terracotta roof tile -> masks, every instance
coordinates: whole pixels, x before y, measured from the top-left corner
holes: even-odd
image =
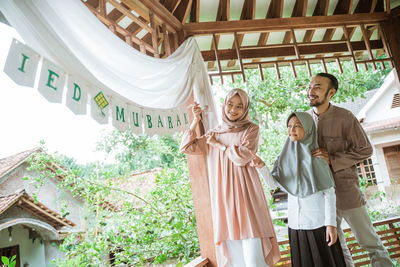
[[[370,132],[388,129],[398,127],[400,127],[400,117],[395,117],[397,118],[393,118],[381,121],[374,122],[370,123],[366,123],[362,124],[362,125],[366,132]]]
[[[26,193],[25,190],[20,190],[22,191],[12,194],[8,195],[0,196],[0,214],[4,213],[8,209],[16,203],[19,207],[24,209],[25,211],[29,212],[56,228],[60,228],[64,226],[75,226],[75,223],[63,217],[58,213],[50,209],[41,203],[39,202],[35,202],[33,198]]]
[[[0,177],[4,176],[6,174],[22,163],[33,153],[40,150],[40,148],[36,148],[29,150],[10,156],[6,158],[0,159]]]

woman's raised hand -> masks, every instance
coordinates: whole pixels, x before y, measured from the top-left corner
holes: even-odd
[[[195,120],[200,121],[201,119],[200,115],[202,111],[201,106],[200,108],[200,104],[195,102],[195,103],[192,108],[192,112]]]

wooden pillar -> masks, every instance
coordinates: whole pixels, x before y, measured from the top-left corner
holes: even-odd
[[[197,229],[199,238],[201,254],[201,258],[207,258],[208,260],[207,266],[213,267],[217,267],[213,232],[213,228],[211,208],[211,202],[209,188],[208,178],[206,157],[202,155],[187,155],[187,159],[194,206],[197,224]],[[204,133],[204,127],[198,127],[197,132],[198,136]],[[187,109],[190,121],[194,120],[193,119],[191,108]],[[193,94],[186,105],[187,106],[194,104]]]
[[[398,74],[400,70],[400,17],[391,17],[382,23],[382,29],[387,41],[388,49],[393,62],[394,67],[396,70]],[[397,76],[398,78],[399,80],[399,76]],[[400,92],[400,87],[399,90]]]

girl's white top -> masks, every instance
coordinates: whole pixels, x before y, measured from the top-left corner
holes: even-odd
[[[300,230],[298,229],[307,230],[316,229],[325,226],[336,226],[336,197],[334,187],[324,190],[318,192],[309,196],[301,198],[288,194],[288,226],[292,229]],[[271,175],[268,167],[264,166],[263,168],[258,169],[260,175],[265,181],[268,187],[274,189],[279,186]]]

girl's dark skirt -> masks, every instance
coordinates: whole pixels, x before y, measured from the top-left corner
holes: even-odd
[[[326,227],[324,226],[319,228],[311,230],[297,230],[289,228],[289,240],[291,255],[291,262],[293,267],[346,267],[341,246],[338,238],[335,244],[329,247],[326,241]]]

